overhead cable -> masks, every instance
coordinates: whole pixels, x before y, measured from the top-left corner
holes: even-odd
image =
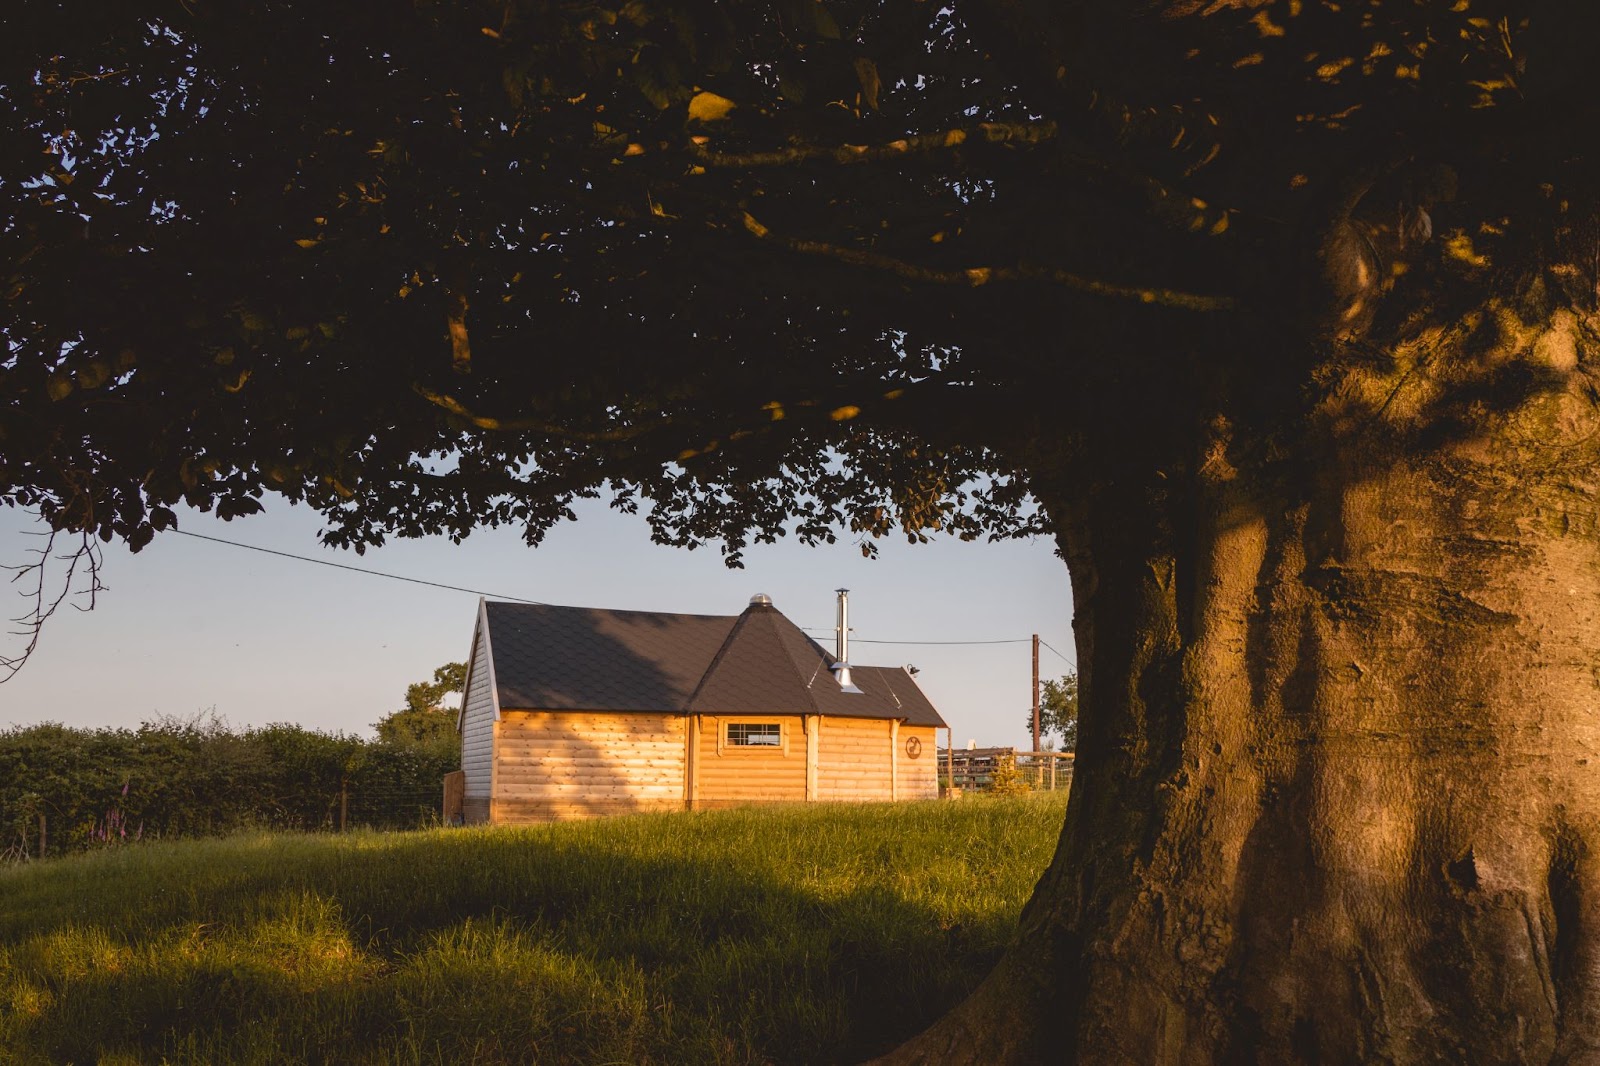
[[[1027,643],[1031,641],[1031,637],[1008,639],[982,640],[893,640],[857,638],[851,637],[852,643],[900,645],[935,646],[954,646],[997,645]],[[804,627],[811,633],[833,633],[835,629],[818,627]]]
[[[1062,659],[1075,667],[1076,663],[1070,658],[1059,651],[1041,638],[1040,644]]]
[[[496,592],[491,592],[447,584],[310,557],[179,529],[172,530],[184,536],[299,561],[436,588],[467,593],[528,604],[549,606],[543,602]]]
[[[173,529],[175,533],[192,538],[298,561],[445,590],[461,592],[531,605],[552,606],[548,603],[503,593],[464,587],[350,565],[185,530]],[[1032,637],[988,640],[893,640],[856,638],[855,643],[913,646],[972,646],[1028,643]],[[1065,661],[1073,661],[1041,639],[1040,643]],[[834,630],[817,627],[805,627],[812,632],[830,633]]]

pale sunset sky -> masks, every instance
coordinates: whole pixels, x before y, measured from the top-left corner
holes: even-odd
[[[689,551],[652,545],[644,522],[590,502],[534,550],[509,529],[479,531],[458,547],[442,537],[393,542],[364,556],[320,546],[316,513],[276,501],[261,515],[226,523],[193,511],[179,514],[183,530],[387,573],[555,604],[705,614],[736,614],[760,591],[831,651],[837,586],[851,589],[852,661],[864,665],[916,664],[919,682],[953,728],[956,745],[1026,745],[1031,672],[1029,636],[1036,631],[1049,646],[1041,651],[1041,677],[1059,677],[1073,654],[1068,576],[1049,539],[994,543],[879,541],[880,558],[866,561],[853,538],[820,549],[789,542],[749,549],[744,570],[728,570],[715,546]],[[211,710],[236,726],[290,721],[318,729],[368,733],[372,722],[402,705],[405,688],[443,663],[467,657],[477,596],[375,577],[166,533],[136,556],[117,544],[105,546],[104,590],[91,613],[64,607],[47,626],[33,659],[0,689],[0,728],[50,721],[76,726],[133,726],[160,715],[188,716]],[[16,566],[42,543],[27,515],[11,509],[0,515],[0,562]],[[16,585],[0,588],[5,618],[21,615],[26,605]],[[868,641],[1002,641],[1006,644],[881,644]],[[19,649],[18,637],[7,637],[7,654]]]

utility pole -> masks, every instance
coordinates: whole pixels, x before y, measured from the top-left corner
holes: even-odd
[[[1035,633],[1032,637],[1032,730],[1033,752],[1041,751],[1040,691],[1039,670],[1039,658],[1040,642],[1039,635]]]

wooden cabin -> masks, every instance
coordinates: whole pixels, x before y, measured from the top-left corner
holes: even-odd
[[[906,669],[850,666],[804,634],[762,595],[737,616],[670,614],[481,601],[458,724],[462,739],[462,772],[451,784],[460,790],[462,820],[468,823],[540,822],[653,810],[698,809],[755,803],[825,801],[887,801],[938,796],[935,731],[946,724]]]

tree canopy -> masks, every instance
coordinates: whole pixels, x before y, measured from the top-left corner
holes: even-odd
[[[1070,670],[1058,679],[1043,679],[1039,701],[1039,727],[1041,742],[1049,743],[1051,738],[1058,738],[1064,751],[1072,751],[1076,748],[1078,733],[1078,677],[1076,671]],[[1029,708],[1025,727],[1031,731],[1033,727],[1033,711]]]
[[[1078,765],[1060,850],[1024,914],[1020,945],[970,1001],[896,1061],[1033,1063],[1057,1054],[1083,1061],[1566,1061],[1600,1044],[1594,910],[1600,795],[1592,780],[1596,541],[1600,184],[1586,136],[1600,8],[1587,0],[660,0],[392,2],[20,0],[0,44],[0,500],[36,508],[55,529],[142,545],[175,522],[178,502],[236,517],[273,492],[319,509],[334,546],[510,522],[535,542],[583,496],[642,511],[665,544],[722,540],[729,558],[765,538],[1054,532],[1071,571],[1083,705]]]
[[[332,545],[517,522],[533,542],[580,497],[608,491],[623,509],[645,502],[655,536],[671,544],[723,539],[734,561],[749,538],[947,530],[966,536],[1037,531],[1049,520],[1020,505],[1076,437],[1042,430],[1060,421],[1121,425],[1121,447],[1153,448],[1215,367],[1171,348],[1225,350],[1243,310],[1332,321],[1351,337],[1364,332],[1404,258],[1410,270],[1389,319],[1413,315],[1449,275],[1496,267],[1529,233],[1491,226],[1514,195],[1556,215],[1572,153],[1530,155],[1528,130],[1572,88],[1559,56],[1587,17],[1568,5],[1533,26],[1512,2],[1186,3],[857,0],[405,3],[26,3],[0,46],[0,256],[6,264],[0,313],[0,498],[39,509],[53,526],[145,544],[183,502],[229,517],[253,512],[268,491],[318,507]],[[1356,238],[1381,251],[1394,276],[1370,279],[1365,249],[1340,248]],[[1522,183],[1467,165],[1516,157]],[[1264,394],[1300,380],[1262,367]]]
[[[444,698],[452,693],[462,693],[465,683],[466,663],[450,662],[434,669],[431,681],[414,682],[406,688],[405,707],[383,717],[373,725],[380,741],[414,747],[458,749],[459,743],[456,728],[456,711],[443,705]]]

